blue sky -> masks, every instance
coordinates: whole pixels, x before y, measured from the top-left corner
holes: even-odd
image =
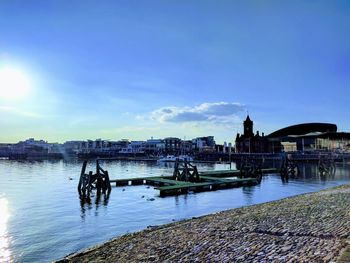
[[[248,110],[254,124],[254,128],[266,134],[288,125],[306,122],[326,122],[337,123],[339,131],[350,131],[349,83],[350,79],[350,3],[345,1],[124,1],[31,1],[1,0],[0,5],[0,67],[9,67],[21,70],[30,80],[30,90],[26,96],[10,98],[0,97],[0,116],[1,126],[0,141],[13,142],[32,137],[61,142],[71,139],[89,139],[101,138],[114,140],[126,138],[135,140],[171,136],[191,138],[213,134],[218,142],[233,141],[237,132],[241,132],[243,120]],[[0,83],[0,89],[7,89],[5,83]]]

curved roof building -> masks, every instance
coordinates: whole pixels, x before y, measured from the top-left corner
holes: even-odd
[[[272,133],[267,136],[269,138],[277,138],[284,137],[292,135],[304,135],[312,133],[320,133],[337,132],[337,127],[335,124],[325,123],[303,123],[305,124],[301,124],[289,126],[276,131]]]

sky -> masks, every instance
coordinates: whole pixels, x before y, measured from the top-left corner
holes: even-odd
[[[267,134],[290,125],[308,122],[326,122],[338,124],[338,131],[350,131],[350,5],[350,1],[215,1],[198,0],[174,1],[167,0],[155,1],[102,1],[0,0],[0,142],[15,142],[32,137],[55,142],[70,140],[102,139],[117,140],[121,139],[142,140],[172,136],[184,139],[213,135],[217,142],[233,142],[237,132],[242,132],[242,123],[248,112],[254,123],[254,129]]]

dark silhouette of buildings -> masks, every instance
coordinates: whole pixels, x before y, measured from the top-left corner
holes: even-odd
[[[287,151],[313,152],[314,151],[349,151],[350,147],[350,133],[342,132],[337,132],[337,125],[329,123],[304,123],[286,127],[276,131],[272,133],[267,136],[269,141],[273,141],[278,142],[282,145],[282,150]],[[291,147],[286,147],[286,145],[293,146]],[[287,148],[293,148],[288,150]]]
[[[237,153],[261,153],[270,152],[270,148],[269,142],[265,136],[264,137],[264,133],[262,133],[262,137],[259,133],[259,131],[258,130],[254,136],[253,126],[253,122],[250,118],[248,114],[246,119],[243,123],[244,128],[244,132],[241,136],[238,132],[237,134],[235,142],[235,148]]]
[[[330,133],[328,132],[336,133],[337,131],[337,126],[336,124],[326,123],[302,123],[304,124],[299,124],[286,127],[278,130],[268,135],[267,137],[272,138],[281,138],[286,137],[292,135],[304,135],[314,133]]]
[[[337,127],[335,124],[327,123],[306,123],[289,126],[278,130],[266,136],[260,135],[258,130],[254,135],[253,127],[253,123],[248,114],[246,119],[243,123],[244,128],[244,132],[241,136],[238,132],[236,137],[235,146],[237,153],[268,153],[291,152],[296,151],[303,152],[326,151],[340,151],[342,152],[350,150],[350,133],[337,132]]]

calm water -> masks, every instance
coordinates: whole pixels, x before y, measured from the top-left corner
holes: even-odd
[[[157,225],[227,209],[260,203],[307,192],[315,191],[329,187],[350,182],[350,164],[337,164],[336,175],[332,178],[321,179],[317,174],[315,166],[310,165],[302,167],[302,173],[299,179],[290,179],[289,183],[283,184],[278,176],[274,175],[265,176],[260,186],[231,189],[162,198],[158,197],[158,192],[151,187],[145,186],[113,187],[109,200],[102,200],[96,204],[94,196],[91,204],[81,204],[76,189],[78,183],[81,166],[81,162],[75,161],[70,162],[62,161],[24,162],[4,160],[0,160],[0,262],[46,262],[61,258],[67,254],[107,240],[116,236],[143,229],[151,225]],[[111,178],[119,178],[166,175],[172,174],[172,168],[150,163],[110,161],[102,163],[102,167],[108,170]],[[206,165],[198,165],[199,170],[230,169],[226,164]],[[90,164],[89,169],[96,169]]]

